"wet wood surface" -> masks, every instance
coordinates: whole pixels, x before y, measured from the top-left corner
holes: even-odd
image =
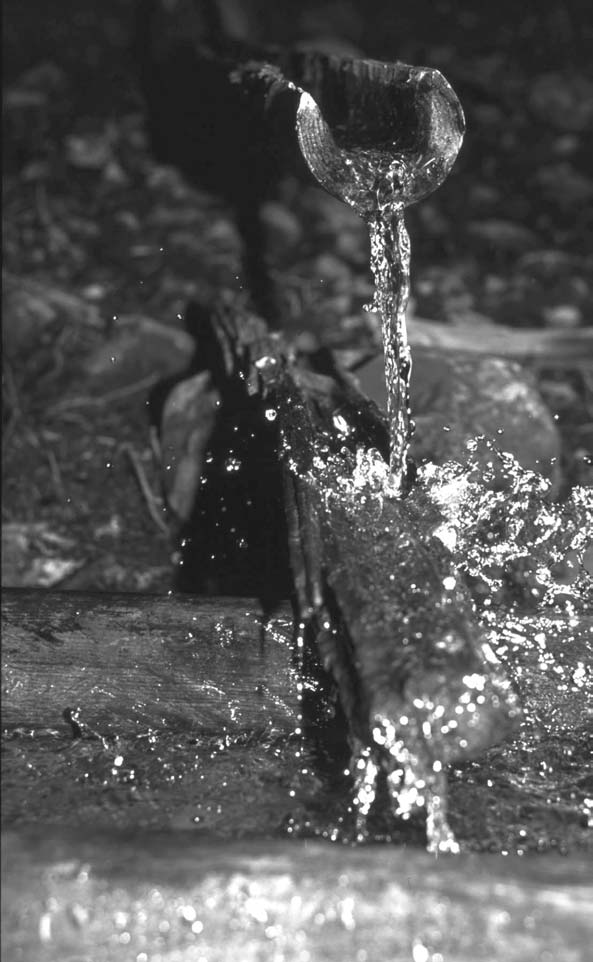
[[[288,605],[265,625],[257,602],[246,599],[218,599],[120,594],[93,594],[10,589],[3,591],[2,722],[4,729],[17,726],[30,729],[67,727],[63,712],[80,713],[91,732],[129,736],[148,728],[220,733],[224,731],[260,730],[289,731],[295,727],[298,710],[296,679],[292,661],[291,614]]]

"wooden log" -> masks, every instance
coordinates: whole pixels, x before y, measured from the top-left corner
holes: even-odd
[[[265,626],[257,603],[248,600],[63,592],[10,589],[3,591],[2,727],[65,728],[64,711],[69,708],[93,733],[132,735],[149,728],[221,733],[246,730],[291,731],[295,726],[299,708],[291,642],[291,614],[287,607]]]
[[[382,846],[352,848],[315,842],[256,842],[227,845],[205,845],[183,833],[161,833],[126,836],[116,832],[94,836],[86,832],[34,830],[23,833],[7,832],[3,839],[3,959],[54,962],[77,958],[103,962],[159,960],[163,962],[238,962],[296,962],[300,960],[345,960],[446,960],[450,962],[523,962],[542,958],[576,962],[586,959],[593,935],[591,871],[587,859],[546,857],[531,859],[487,855],[435,860],[422,851]]]

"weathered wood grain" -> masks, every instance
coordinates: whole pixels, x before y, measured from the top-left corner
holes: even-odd
[[[298,712],[296,680],[292,657],[290,610],[286,609],[265,626],[257,603],[246,600],[112,594],[87,594],[10,589],[3,592],[2,727],[59,728],[65,725],[63,714],[66,708],[79,715],[90,729],[100,734],[132,735],[148,728],[215,732],[251,730],[293,730]]]

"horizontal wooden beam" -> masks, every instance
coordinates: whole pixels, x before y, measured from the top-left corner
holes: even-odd
[[[113,594],[91,594],[11,589],[3,591],[2,614],[2,728],[67,728],[63,713],[69,709],[75,722],[98,734],[129,736],[151,728],[215,733],[259,730],[285,732],[294,729],[300,709],[292,652],[292,616],[288,606],[265,624],[257,602],[247,600]]]

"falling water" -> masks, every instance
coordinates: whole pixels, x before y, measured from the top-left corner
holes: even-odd
[[[354,731],[362,731],[361,752],[353,758],[357,837],[367,837],[367,818],[375,801],[379,769],[385,774],[395,816],[407,821],[416,808],[425,808],[428,849],[433,852],[457,852],[460,848],[448,824],[446,765],[483,751],[515,728],[521,711],[508,679],[474,621],[471,597],[458,578],[452,554],[438,553],[430,527],[434,504],[417,488],[402,502],[407,474],[407,455],[413,430],[409,402],[411,358],[406,329],[406,310],[409,297],[410,243],[404,220],[404,208],[440,184],[455,158],[463,135],[463,118],[455,96],[440,77],[444,103],[434,99],[440,81],[432,75],[432,94],[426,102],[418,93],[414,149],[408,136],[397,126],[369,148],[367,117],[357,116],[361,132],[340,130],[338,143],[312,96],[302,90],[297,117],[297,132],[302,153],[319,183],[354,209],[369,227],[371,264],[375,290],[370,310],[381,316],[390,447],[388,465],[374,449],[353,450],[356,466],[341,452],[333,459],[309,454],[306,478],[309,502],[316,505],[326,542],[323,556],[332,589],[349,630],[359,694],[353,696],[348,682],[341,681],[351,666],[341,647],[325,639],[324,657],[332,666]],[[303,439],[295,437],[289,447],[292,455]],[[425,537],[418,516],[426,521]]]
[[[407,339],[406,314],[410,284],[410,242],[404,219],[404,204],[402,199],[408,174],[406,166],[401,160],[393,160],[385,174],[381,174],[376,191],[377,208],[367,216],[371,246],[371,265],[375,286],[374,298],[369,310],[378,312],[381,319],[388,406],[388,416],[390,443],[390,470],[400,491],[406,474],[406,458],[413,430],[413,423],[410,418],[409,392],[411,371],[411,355]]]
[[[379,313],[382,323],[390,437],[389,468],[394,489],[401,495],[406,475],[407,455],[413,429],[409,406],[411,358],[407,342],[405,313],[409,295],[410,244],[404,221],[404,207],[425,197],[443,183],[453,164],[462,142],[465,127],[463,113],[455,93],[437,70],[362,60],[340,68],[340,83],[352,72],[360,88],[354,96],[352,78],[343,86],[347,109],[347,122],[336,123],[332,131],[313,96],[299,86],[300,98],[296,121],[299,146],[311,172],[324,188],[355,209],[368,225],[371,244],[371,267],[375,283],[374,300],[369,309]]]
[[[375,284],[374,300],[368,309],[380,313],[384,348],[390,442],[389,468],[396,491],[401,494],[406,473],[406,458],[413,429],[409,406],[409,389],[411,370],[411,356],[407,341],[405,313],[409,296],[410,244],[404,221],[404,207],[414,196],[414,185],[419,176],[418,159],[383,149],[338,146],[316,103],[308,93],[302,91],[297,120],[297,129],[302,152],[311,170],[321,184],[356,210],[368,225],[371,245],[371,267]]]

